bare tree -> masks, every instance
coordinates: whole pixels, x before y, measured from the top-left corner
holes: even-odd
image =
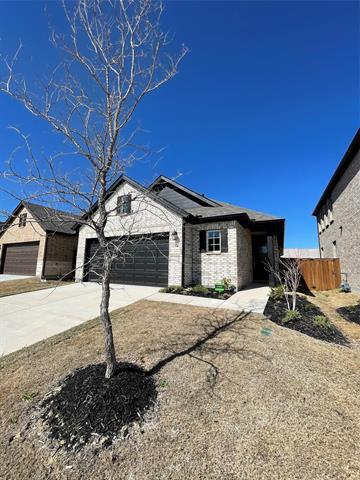
[[[87,225],[95,231],[102,254],[101,271],[97,270],[102,287],[100,315],[105,341],[106,379],[115,373],[116,359],[109,308],[110,290],[110,272],[116,249],[122,248],[107,239],[105,229],[109,218],[116,213],[116,209],[107,209],[107,193],[110,184],[134,162],[146,154],[145,147],[136,144],[136,134],[139,130],[133,126],[135,111],[144,98],[177,75],[179,63],[187,52],[184,45],[178,53],[171,52],[169,35],[162,31],[160,23],[164,4],[150,0],[79,0],[75,2],[62,2],[68,30],[61,33],[51,31],[51,44],[63,53],[63,60],[53,71],[46,82],[30,90],[26,81],[17,74],[16,67],[19,62],[22,46],[10,57],[3,57],[4,70],[0,84],[0,90],[22,104],[33,115],[43,120],[65,140],[65,149],[40,162],[32,149],[27,136],[16,128],[25,145],[27,153],[26,164],[27,170],[11,157],[4,177],[16,181],[20,187],[21,197],[69,207],[71,212],[80,215],[80,225]],[[96,216],[87,214],[94,203],[98,207]],[[73,162],[74,157],[80,159],[81,166],[74,169]]]
[[[265,262],[265,267],[269,273],[273,275],[276,281],[283,289],[287,305],[288,310],[296,310],[297,294],[302,276],[300,268],[300,263],[299,259],[295,258],[291,258],[281,259],[280,257],[278,266],[274,266],[270,261]],[[289,297],[290,295],[292,299],[291,306],[290,304]]]

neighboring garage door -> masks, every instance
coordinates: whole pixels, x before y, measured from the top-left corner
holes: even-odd
[[[134,236],[126,240],[118,239],[113,239],[113,242],[119,246],[117,256],[113,263],[111,273],[111,282],[115,283],[152,286],[168,286],[168,268],[169,238],[169,234],[157,234],[139,237]],[[87,258],[89,262],[87,280],[90,281],[98,281],[100,276],[96,274],[101,272],[102,258],[102,254],[99,248],[98,241],[92,239],[87,241]]]
[[[38,254],[39,242],[29,242],[27,243],[3,245],[3,262],[2,273],[7,274],[27,275],[31,276],[36,274],[36,269]]]

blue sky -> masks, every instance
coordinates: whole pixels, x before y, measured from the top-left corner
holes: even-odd
[[[149,182],[160,173],[173,177],[179,172],[183,174],[179,181],[193,189],[212,197],[286,218],[286,247],[313,247],[317,245],[316,227],[311,212],[359,125],[359,6],[357,2],[335,1],[285,2],[196,2],[167,2],[164,25],[175,33],[175,44],[184,42],[191,50],[182,65],[178,76],[161,90],[148,97],[138,113],[137,119],[148,132],[147,139],[154,149],[166,147],[161,156],[133,167],[128,174],[141,182]],[[53,60],[53,52],[48,43],[48,18],[44,12],[45,2],[2,2],[0,20],[0,52],[13,51],[20,37],[24,45],[24,74],[42,73]],[[9,99],[0,95],[0,162],[4,161],[17,142],[16,137],[7,129],[8,125],[17,125],[30,134],[33,144],[48,151],[56,150],[58,143],[47,127]],[[48,11],[55,24],[61,28],[63,20],[58,2],[48,2]],[[1,194],[0,199],[5,208],[13,209],[15,202]]]

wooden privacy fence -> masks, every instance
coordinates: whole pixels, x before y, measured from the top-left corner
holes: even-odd
[[[336,289],[340,287],[341,280],[340,263],[338,258],[333,259],[300,259],[300,269],[304,280],[308,289],[313,290],[320,290],[320,291]]]

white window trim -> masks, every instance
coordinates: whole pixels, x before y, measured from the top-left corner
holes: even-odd
[[[215,229],[213,230],[207,230],[206,233],[206,252],[209,254],[220,254],[221,252],[222,245],[221,242],[221,232],[219,229]],[[209,233],[211,232],[215,232],[219,234],[219,250],[214,250],[210,251],[209,248]]]

